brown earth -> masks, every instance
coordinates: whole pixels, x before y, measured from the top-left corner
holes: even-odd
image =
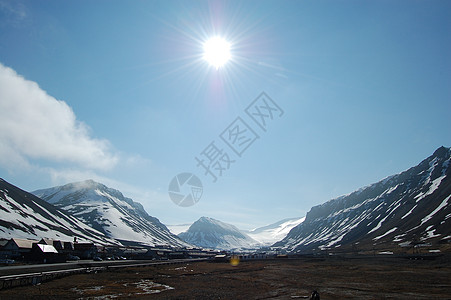
[[[225,263],[203,262],[128,268],[96,273],[74,275],[33,286],[19,287],[0,291],[0,299],[298,299],[307,298],[313,290],[318,290],[322,299],[451,299],[451,261],[449,257],[443,256],[432,261],[426,260],[409,260],[404,258],[386,257],[342,258],[318,258],[286,259],[242,262],[235,266]]]

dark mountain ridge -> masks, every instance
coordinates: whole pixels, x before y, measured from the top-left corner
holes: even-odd
[[[99,244],[110,245],[119,244],[121,243],[104,235],[100,232],[84,224],[76,218],[57,208],[32,194],[25,191],[9,183],[3,179],[0,179],[0,237],[5,238],[51,238],[72,241],[75,236],[79,240],[94,241]]]
[[[451,206],[449,202],[451,195],[451,179],[449,166],[451,158],[451,148],[440,147],[429,157],[416,166],[396,175],[391,176],[348,195],[342,196],[312,208],[307,214],[304,222],[292,229],[284,239],[274,245],[292,251],[306,252],[338,248],[359,249],[410,247],[420,243],[441,244],[449,242],[451,238]]]

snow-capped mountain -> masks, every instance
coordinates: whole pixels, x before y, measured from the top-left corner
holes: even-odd
[[[37,190],[33,194],[52,204],[83,221],[84,223],[110,237],[127,244],[134,243],[145,245],[152,245],[189,246],[173,234],[156,218],[149,216],[142,206],[142,205],[129,198],[124,197],[122,193],[115,189],[109,188],[104,185],[90,180],[80,182],[72,183],[47,189]]]
[[[285,219],[275,223],[248,231],[243,231],[253,239],[259,242],[263,245],[271,245],[283,239],[289,233],[291,229],[300,224],[304,221],[305,217],[300,218],[291,218]]]
[[[37,197],[9,183],[0,178],[0,238],[8,239],[13,238],[39,239],[44,238],[56,239],[66,241],[72,241],[76,236],[79,241],[91,241],[100,244],[108,245],[121,244],[119,242],[107,237],[102,233],[81,222],[81,221]]]
[[[179,237],[189,243],[200,247],[214,249],[225,250],[251,248],[258,247],[259,243],[251,238],[234,226],[208,217],[202,217],[189,227],[188,231],[180,233]]]
[[[336,248],[357,250],[362,249],[377,249],[406,247],[421,243],[426,244],[438,245],[451,241],[451,181],[450,170],[451,148],[440,147],[429,157],[416,166],[345,196],[334,199],[313,208],[307,213],[305,221],[292,229],[284,239],[274,245],[292,251],[307,251]]]
[[[173,234],[177,235],[183,232],[187,231],[192,224],[185,224],[173,225],[169,225],[165,224],[166,226]]]

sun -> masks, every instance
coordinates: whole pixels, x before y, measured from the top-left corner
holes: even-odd
[[[203,58],[211,65],[217,69],[224,66],[231,58],[230,47],[230,43],[224,39],[220,37],[212,37],[204,43],[203,47],[204,51]]]

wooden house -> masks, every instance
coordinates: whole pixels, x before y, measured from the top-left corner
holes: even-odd
[[[3,247],[3,252],[6,257],[14,259],[18,259],[22,258],[31,252],[34,243],[35,244],[36,244],[40,241],[34,240],[23,239],[15,238],[11,238]]]

